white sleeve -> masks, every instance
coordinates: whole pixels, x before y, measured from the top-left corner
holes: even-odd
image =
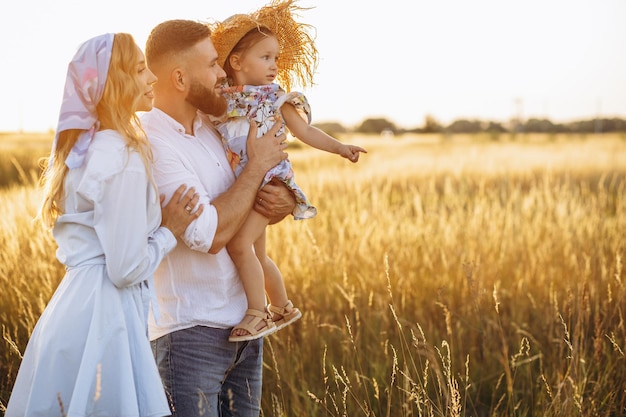
[[[124,169],[123,171],[103,181],[94,205],[94,226],[105,255],[107,272],[112,282],[119,288],[137,284],[151,277],[161,261],[176,245],[176,239],[168,229],[160,227],[149,237],[148,232],[147,204],[158,204],[158,202],[150,202],[149,185],[146,173],[131,169]]]
[[[199,196],[199,203],[204,206],[203,213],[188,226],[182,239],[189,248],[202,252],[208,252],[213,243],[218,224],[218,212],[212,204],[208,193],[202,184],[190,161],[186,160],[184,155],[164,141],[157,138],[151,138],[154,155],[153,174],[159,189],[159,193],[165,195],[164,205],[171,199],[173,194],[180,185],[184,184],[188,187],[194,187]]]

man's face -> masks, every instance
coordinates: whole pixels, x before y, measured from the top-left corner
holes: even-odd
[[[218,65],[217,61],[218,55],[210,39],[208,38],[194,46],[192,54],[188,62],[188,68],[190,75],[190,85],[186,101],[204,113],[216,116],[220,116],[226,111],[227,105],[226,101],[222,96],[217,88],[226,76],[222,68]]]
[[[186,98],[187,102],[204,113],[215,116],[220,116],[227,110],[227,102],[225,98],[216,92],[215,87],[208,87],[196,79],[192,79],[190,88]]]

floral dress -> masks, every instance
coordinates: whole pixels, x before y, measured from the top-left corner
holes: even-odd
[[[249,129],[249,121],[255,120],[258,127],[258,137],[262,136],[273,126],[276,113],[280,111],[280,107],[286,103],[292,104],[304,119],[309,123],[311,122],[311,113],[309,104],[304,95],[298,92],[285,93],[277,83],[268,85],[256,86],[249,85],[226,87],[222,93],[228,102],[227,115],[227,120],[217,126],[222,136],[228,160],[237,177],[240,174],[248,160],[246,149],[247,136]],[[296,220],[313,218],[317,213],[317,209],[311,205],[305,194],[295,182],[293,169],[289,160],[284,160],[267,172],[261,187],[265,185],[274,178],[280,178],[293,193],[296,199],[296,207],[293,214]],[[279,134],[285,130],[283,125]]]

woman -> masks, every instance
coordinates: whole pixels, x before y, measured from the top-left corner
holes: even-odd
[[[53,234],[58,245],[57,257],[66,267],[67,272],[36,325],[27,346],[5,416],[162,416],[171,414],[147,337],[146,323],[153,292],[152,274],[164,256],[176,246],[176,239],[201,212],[194,190],[181,186],[162,211],[150,167],[152,158],[149,144],[135,113],[152,109],[152,85],[158,80],[146,66],[143,53],[129,34],[102,34],[83,43],[70,63],[56,136],[46,171],[42,179],[45,188],[40,217],[46,225],[53,226]],[[158,306],[152,302],[153,313],[158,319]]]

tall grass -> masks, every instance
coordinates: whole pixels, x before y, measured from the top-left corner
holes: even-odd
[[[316,219],[305,221],[284,221],[268,230],[268,249],[285,277],[290,297],[304,312],[302,320],[266,339],[264,371],[263,416],[613,416],[626,414],[626,327],[623,320],[626,301],[623,266],[626,223],[626,141],[615,137],[557,138],[496,143],[422,137],[387,140],[346,138],[370,150],[356,166],[337,157],[306,149],[294,149],[289,154],[296,168],[296,179],[320,211]],[[0,208],[5,215],[0,226],[0,240],[5,253],[0,254],[0,313],[5,342],[0,349],[0,401],[6,403],[28,335],[63,272],[54,260],[54,242],[30,221],[39,198],[32,185],[1,190]]]
[[[5,188],[10,185],[16,185],[30,183],[36,180],[40,172],[39,163],[40,158],[49,156],[51,146],[53,139],[53,134],[37,133],[20,134],[12,133],[0,132],[0,188]]]

